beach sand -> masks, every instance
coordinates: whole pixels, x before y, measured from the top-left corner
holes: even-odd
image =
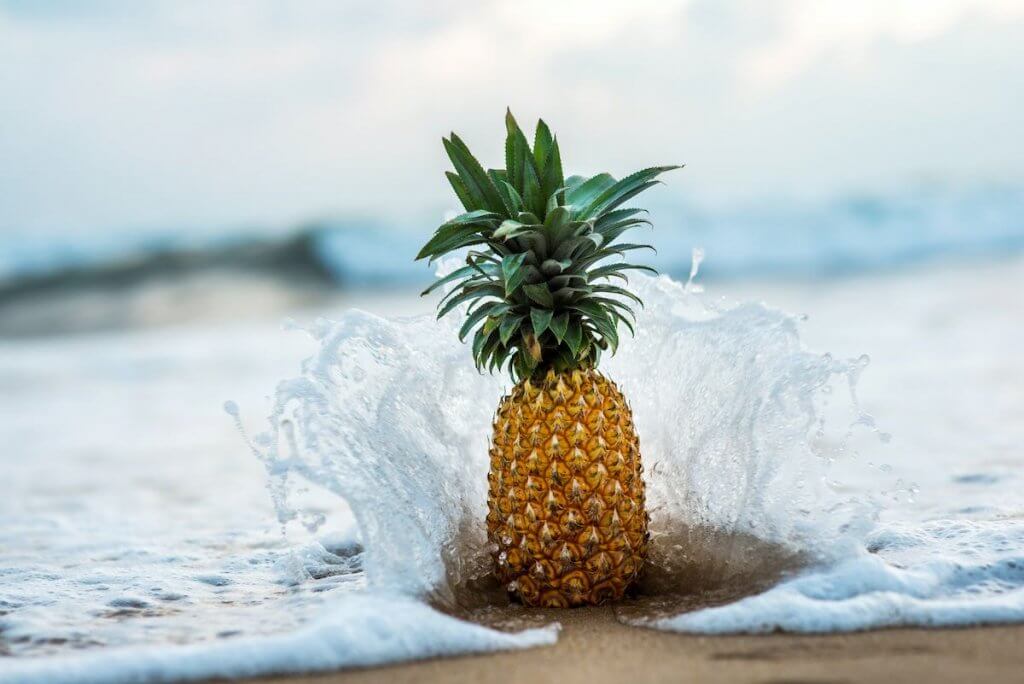
[[[585,683],[696,682],[829,683],[848,682],[910,682],[914,684],[932,684],[940,682],[1024,682],[1024,626],[953,629],[897,629],[848,634],[819,635],[705,636],[675,634],[626,626],[617,622],[611,607],[554,612],[550,615],[564,626],[556,646],[530,650],[432,660],[329,674],[261,679],[276,684],[319,684],[467,682]]]

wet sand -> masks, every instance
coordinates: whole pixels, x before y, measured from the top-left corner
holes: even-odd
[[[918,684],[945,682],[1024,682],[1024,626],[953,629],[899,629],[850,634],[801,636],[784,634],[714,637],[672,634],[618,624],[611,607],[558,612],[557,618],[564,627],[557,644],[549,648],[432,660],[337,673],[260,679],[261,684],[320,684],[468,682],[584,683],[695,682],[831,683],[848,682],[907,682]]]

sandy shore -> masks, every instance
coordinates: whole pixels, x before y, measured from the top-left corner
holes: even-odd
[[[851,634],[812,636],[781,635],[710,637],[673,634],[624,626],[616,621],[611,608],[568,610],[557,614],[564,628],[556,646],[525,651],[433,660],[330,674],[262,679],[260,684],[323,684],[455,682],[499,682],[620,683],[689,681],[698,682],[803,682],[807,684],[869,681],[932,684],[939,682],[1024,682],[1024,626],[939,630],[903,629]]]

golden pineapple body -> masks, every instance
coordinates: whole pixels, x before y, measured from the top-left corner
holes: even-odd
[[[580,369],[559,373],[550,370],[542,380],[523,379],[501,402],[494,423],[490,462],[487,526],[499,579],[527,605],[558,607],[600,603],[619,598],[640,571],[646,555],[648,528],[639,446],[630,409],[616,385],[595,370]]]

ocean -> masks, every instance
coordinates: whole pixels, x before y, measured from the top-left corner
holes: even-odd
[[[539,625],[489,583],[484,521],[489,422],[509,379],[477,374],[451,320],[434,321],[430,300],[415,298],[431,273],[407,258],[415,243],[403,229],[364,229],[354,222],[317,225],[294,231],[98,239],[13,238],[0,247],[0,438],[0,682],[154,682],[325,670],[441,655],[535,647],[558,639],[557,624]],[[1018,352],[1024,345],[1024,195],[991,189],[956,195],[924,191],[894,198],[849,199],[807,209],[789,207],[709,213],[660,208],[651,237],[664,276],[632,279],[646,303],[634,337],[601,366],[632,401],[645,462],[652,535],[650,564],[639,595],[616,610],[620,621],[642,628],[698,633],[833,632],[896,626],[952,626],[1024,621],[1024,364]]]

